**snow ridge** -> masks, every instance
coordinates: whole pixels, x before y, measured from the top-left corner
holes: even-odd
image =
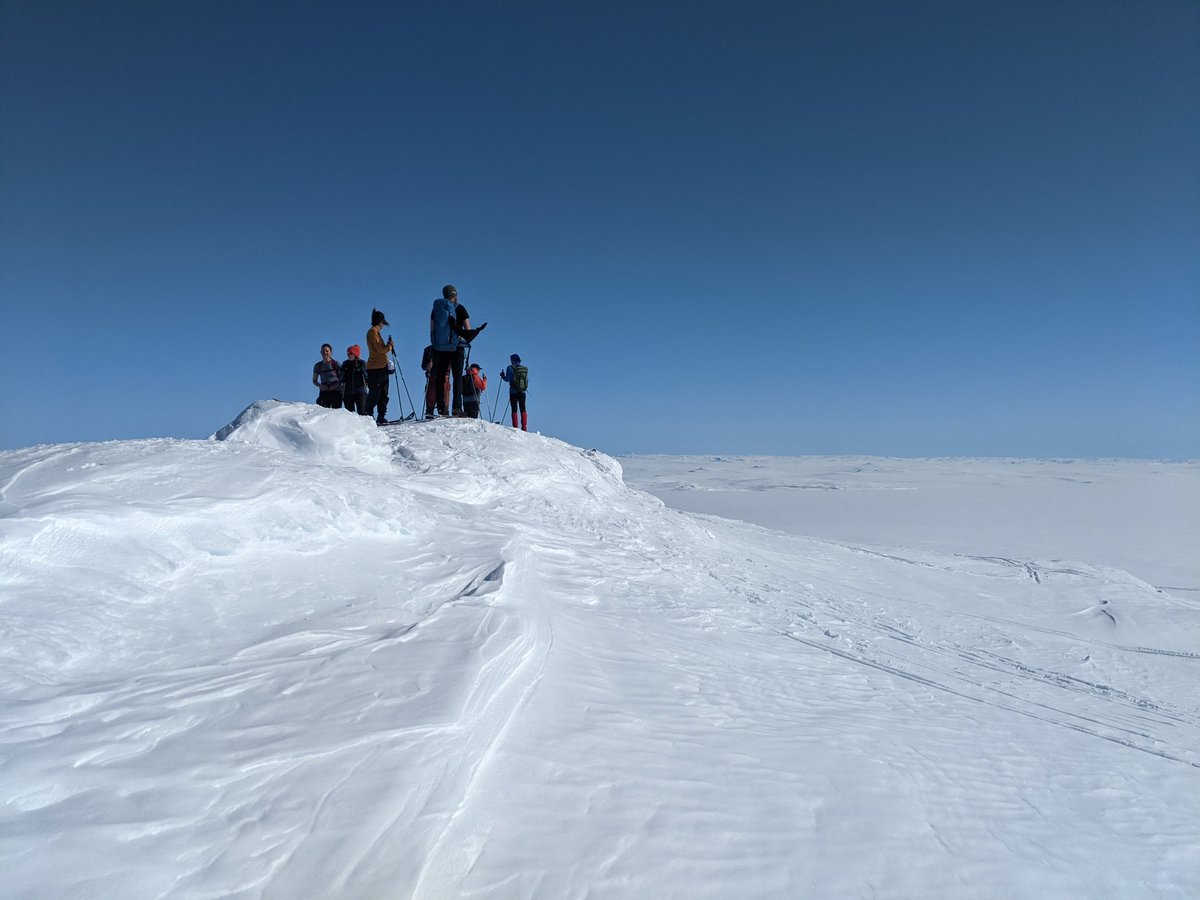
[[[1057,561],[890,551],[788,535],[715,517],[681,514],[625,484],[616,460],[548,438],[469,419],[378,428],[363,418],[301,404],[260,401],[207,441],[149,441],[43,447],[0,454],[0,740],[5,748],[0,843],[13,896],[704,897],[1187,895],[1200,879],[1197,674],[1200,609],[1120,571]]]

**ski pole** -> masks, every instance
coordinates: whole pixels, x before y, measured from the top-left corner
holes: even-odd
[[[402,415],[402,418],[415,418],[416,413],[416,409],[407,388],[406,379],[404,379],[393,344],[392,355],[395,368],[395,375],[398,376],[396,381],[397,385],[397,400],[399,403],[399,398],[400,380],[404,380],[404,392],[413,411],[410,416],[406,417]],[[389,334],[388,343],[392,343],[392,338]],[[401,403],[401,412],[403,415],[403,407]]]
[[[494,423],[498,423],[498,420],[495,419],[495,413],[498,406],[498,401],[500,393],[499,386],[497,388],[494,400],[492,415],[492,419]]]
[[[394,351],[393,352],[393,357],[395,361],[397,372],[403,385],[405,394],[412,409],[412,412],[408,418],[416,418],[416,408],[411,398],[407,385],[406,380],[403,375],[401,367],[400,367]]]

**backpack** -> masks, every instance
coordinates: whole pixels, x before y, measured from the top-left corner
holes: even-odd
[[[344,392],[352,395],[366,391],[366,371],[365,362],[360,359],[350,359],[343,363],[342,370]]]
[[[434,349],[444,352],[454,350],[458,347],[459,340],[455,330],[455,304],[445,298],[439,298],[434,302],[431,317],[431,335],[430,342]]]
[[[528,383],[528,368],[523,365],[515,365],[511,367],[513,371],[512,386],[513,392],[523,392],[527,391]]]

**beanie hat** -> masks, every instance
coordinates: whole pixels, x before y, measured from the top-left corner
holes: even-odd
[[[457,291],[454,285],[448,284],[442,288],[442,297],[448,299],[457,297]]]
[[[521,360],[520,356],[514,353],[510,357],[510,361],[514,364],[520,364]]]
[[[352,358],[360,358],[361,354],[361,349],[359,345],[355,344],[348,347],[347,352],[348,356]]]
[[[377,309],[373,309],[372,314],[372,325],[373,327],[380,324],[390,327],[390,323],[387,322],[385,315],[383,312]]]

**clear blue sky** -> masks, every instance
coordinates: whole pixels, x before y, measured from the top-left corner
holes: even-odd
[[[221,2],[3,0],[0,7],[0,349],[8,363],[0,449],[60,441],[206,436],[260,397],[312,401],[311,370],[321,343],[362,343],[373,305],[387,312],[414,398],[432,299],[451,281],[476,322],[490,321],[474,355],[492,375],[516,351],[531,365],[530,426],[607,452],[1200,457],[1200,4],[1187,0],[776,2]]]

